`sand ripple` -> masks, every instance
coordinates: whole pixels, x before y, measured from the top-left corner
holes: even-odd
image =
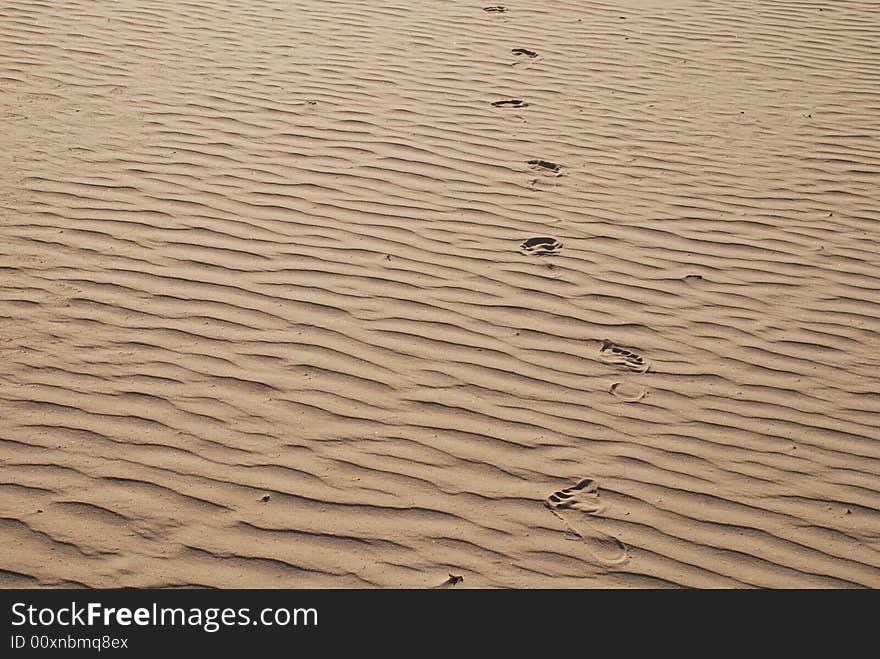
[[[0,586],[432,587],[463,574],[462,587],[880,587],[880,450],[877,337],[880,330],[879,134],[880,20],[874,2],[509,2],[497,13],[476,2],[152,0],[3,0],[0,11],[0,466]],[[547,508],[547,496],[588,480],[602,508]],[[651,361],[646,372],[600,358],[605,339]],[[551,235],[565,247],[548,259],[520,253],[523,240]],[[611,390],[640,395],[624,406]]]

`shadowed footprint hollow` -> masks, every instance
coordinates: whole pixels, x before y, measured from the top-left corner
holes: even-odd
[[[520,249],[524,254],[535,255],[549,255],[558,253],[564,244],[552,237],[534,237],[526,240],[520,245]]]
[[[618,539],[597,529],[591,518],[599,515],[606,509],[599,499],[599,487],[594,479],[586,478],[581,480],[575,485],[552,493],[545,500],[545,504],[565,525],[570,531],[582,540],[591,556],[596,561],[607,566],[618,566],[628,562],[630,557],[626,546]]]

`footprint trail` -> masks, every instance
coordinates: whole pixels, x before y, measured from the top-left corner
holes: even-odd
[[[616,538],[598,530],[591,523],[590,517],[599,515],[606,509],[599,500],[599,487],[594,479],[586,478],[571,487],[554,492],[545,499],[545,505],[565,524],[568,529],[583,541],[592,557],[598,562],[607,566],[618,566],[627,563],[630,557],[625,545]]]

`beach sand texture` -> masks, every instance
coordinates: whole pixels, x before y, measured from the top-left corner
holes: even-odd
[[[320,0],[3,0],[0,17],[0,586],[435,587],[458,574],[467,587],[880,587],[880,341],[880,13],[875,2],[672,0],[505,1],[501,12],[475,1]]]

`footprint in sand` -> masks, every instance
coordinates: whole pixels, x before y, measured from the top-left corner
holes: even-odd
[[[507,8],[503,6],[488,6],[483,8],[483,11],[493,13],[498,13],[507,12]]]
[[[558,176],[561,175],[562,166],[556,163],[550,161],[539,159],[528,160],[528,163],[532,169],[545,173],[553,173]]]
[[[534,237],[526,240],[520,246],[520,250],[525,254],[541,256],[555,254],[559,252],[564,244],[552,237]]]
[[[534,58],[538,57],[538,53],[524,48],[514,48],[510,51],[516,55],[523,55],[529,58]]]
[[[545,504],[566,526],[569,530],[580,538],[597,561],[608,566],[618,566],[627,562],[630,557],[625,545],[616,538],[594,528],[590,522],[590,516],[598,516],[604,511],[604,507],[599,501],[599,488],[595,480],[587,478],[582,480],[575,485],[555,492],[545,499]]]
[[[624,403],[634,403],[639,401],[647,395],[647,390],[641,386],[618,382],[614,382],[609,388],[609,393],[614,397]]]
[[[621,347],[606,339],[602,341],[602,347],[600,348],[599,355],[600,360],[606,363],[623,365],[631,371],[639,373],[644,373],[648,371],[649,367],[649,362],[639,355],[631,351]]]
[[[505,108],[521,108],[526,107],[530,104],[520,99],[508,99],[502,100],[495,101],[491,103],[494,107]]]

